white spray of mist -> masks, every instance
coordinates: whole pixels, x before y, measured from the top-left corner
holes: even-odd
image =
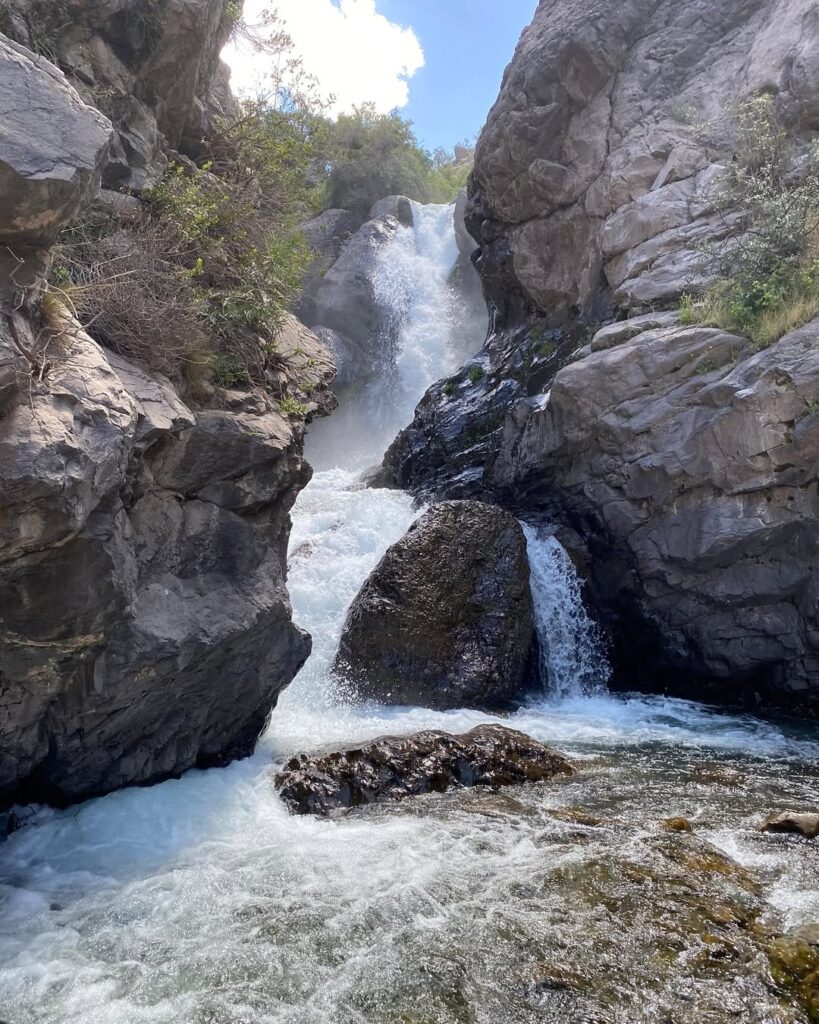
[[[567,552],[554,536],[541,537],[535,527],[523,523],[530,564],[530,580],[540,654],[541,677],[546,690],[552,697],[565,698],[594,694],[604,690],[611,674],[599,628],[590,618],[583,603],[581,580]]]

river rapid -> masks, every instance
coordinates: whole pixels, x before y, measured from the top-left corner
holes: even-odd
[[[446,280],[457,256],[449,207],[415,207],[415,229],[403,229],[382,256],[378,285],[394,316],[384,376],[311,434],[309,455],[318,472],[294,508],[289,583],[296,620],[314,636],[314,654],[284,696],[252,759],[144,789],[129,789],[61,812],[45,809],[0,848],[0,1022],[23,1024],[604,1024],[808,1024],[804,995],[768,954],[779,933],[805,936],[819,919],[819,851],[806,840],[758,834],[754,826],[771,810],[815,808],[819,791],[819,732],[814,727],[723,713],[681,700],[607,693],[605,649],[582,605],[581,585],[559,543],[526,528],[543,661],[543,690],[502,721],[564,751],[581,769],[573,779],[496,793],[475,790],[423,797],[326,820],[289,816],[271,786],[277,763],[296,750],[319,751],[381,735],[434,727],[460,731],[497,718],[470,709],[446,712],[351,703],[328,674],[347,608],[369,571],[419,512],[405,493],[362,487],[360,471],[376,461],[430,383],[455,367],[469,342]]]

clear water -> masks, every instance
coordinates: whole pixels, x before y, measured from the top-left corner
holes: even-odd
[[[756,834],[753,825],[773,808],[815,806],[819,789],[819,734],[808,728],[719,713],[694,703],[653,697],[613,698],[598,686],[585,697],[569,685],[573,656],[581,674],[592,662],[553,639],[548,667],[556,687],[504,721],[567,753],[582,770],[570,780],[495,794],[477,791],[427,797],[326,820],[288,816],[271,784],[276,762],[288,754],[432,726],[461,731],[494,718],[470,709],[448,712],[349,704],[327,674],[348,603],[388,545],[401,536],[417,511],[404,493],[360,488],[356,453],[317,474],[296,505],[290,560],[290,586],[296,618],[313,633],[316,652],[283,698],[254,757],[225,769],[197,772],[149,789],[127,790],[60,813],[46,810],[0,848],[0,1020],[13,1024],[578,1024],[585,1022],[806,1024],[804,1013],[787,994],[774,991],[758,938],[765,927],[790,929],[819,919],[819,853],[809,842]],[[557,551],[549,572],[563,573],[562,608],[555,606],[547,636],[588,637],[578,593]],[[677,814],[691,819],[695,835],[663,833],[661,821]],[[439,349],[424,373],[439,374],[447,353]]]

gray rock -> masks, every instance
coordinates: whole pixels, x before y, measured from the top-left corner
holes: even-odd
[[[567,0],[559,4],[541,4],[521,39],[476,149],[468,223],[484,249],[484,280],[504,268],[506,293],[518,286],[537,311],[559,319],[578,309],[593,319],[595,306],[611,291],[615,302],[624,308],[676,298],[683,290],[706,285],[697,244],[721,237],[722,219],[713,217],[709,197],[735,143],[726,127],[733,104],[765,90],[775,96],[780,115],[807,142],[817,126],[815,84],[819,77],[819,47],[810,0],[727,0],[716,5],[705,0],[630,0],[616,5],[598,0]]]
[[[501,706],[521,697],[526,686],[528,661],[533,640],[533,615],[525,537],[515,518],[498,508],[476,502],[447,502],[432,507],[390,548],[368,579],[349,610],[335,664],[335,672],[359,695],[394,704],[419,704],[432,707]]]
[[[804,813],[789,811],[769,816],[758,828],[763,832],[797,834],[812,839],[819,837],[819,813]]]
[[[0,92],[8,101],[0,122],[0,193],[2,197],[2,214],[0,218],[0,243],[16,250],[50,245],[60,230],[73,220],[96,194],[113,135],[111,123],[95,109],[85,104],[60,71],[43,58],[0,35]]]
[[[499,725],[482,725],[461,736],[431,730],[406,737],[382,737],[364,746],[318,757],[302,754],[294,756],[276,776],[275,787],[283,801],[293,813],[326,816],[337,810],[364,806],[378,802],[401,800],[411,796],[479,786],[494,789],[516,784],[547,781],[556,777],[574,775],[574,770],[565,758],[522,733]]]
[[[321,342],[332,354],[336,369],[335,383],[341,388],[367,379],[373,372],[373,363],[371,357],[364,349],[349,338],[330,328],[319,325],[312,328],[313,332]]]
[[[300,307],[308,327],[319,325],[330,329],[347,338],[369,355],[370,366],[374,368],[377,362],[381,340],[381,314],[374,290],[373,277],[381,251],[395,235],[401,225],[394,218],[368,221],[346,242],[339,257],[307,293]]]
[[[193,412],[182,403],[167,380],[105,352],[75,327],[72,344],[39,384],[0,414],[0,798],[6,803],[18,796],[64,804],[125,785],[146,783],[250,753],[279,695],[309,655],[310,638],[292,623],[284,576],[290,506],[310,475],[302,457],[302,421],[283,418],[259,392],[255,402],[225,399],[226,408]]]
[[[369,215],[371,220],[376,219],[384,220],[388,217],[394,217],[402,226],[412,227],[414,222],[412,201],[404,195],[393,195],[379,200],[373,205]]]

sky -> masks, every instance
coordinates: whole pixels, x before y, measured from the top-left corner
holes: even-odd
[[[476,137],[497,95],[502,75],[524,27],[531,21],[538,0],[272,0],[246,0],[245,17],[251,23],[272,6],[277,9],[307,70],[315,75],[324,94],[336,97],[331,113],[336,114],[368,100],[384,113],[396,108],[413,122],[420,142],[431,151],[440,146],[450,150],[455,143]],[[250,53],[231,45],[224,55],[232,67],[234,90],[252,92],[262,83],[271,58]]]

